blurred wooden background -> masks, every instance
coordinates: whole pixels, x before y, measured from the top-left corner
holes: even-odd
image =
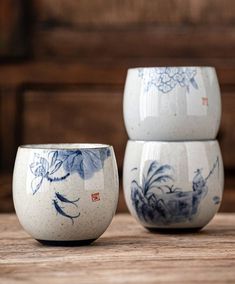
[[[235,4],[233,0],[99,0],[0,0],[0,162],[0,212],[12,211],[11,186],[11,176],[17,145],[24,143],[70,142],[101,142],[114,144],[121,178],[124,150],[127,139],[122,116],[122,96],[127,68],[141,66],[196,65],[211,65],[216,66],[222,91],[223,113],[219,139],[223,153],[226,177],[225,196],[221,210],[232,212],[235,208],[235,153],[234,149],[235,139]],[[119,210],[127,210],[121,193]]]

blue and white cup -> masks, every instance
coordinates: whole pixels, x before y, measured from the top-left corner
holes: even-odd
[[[41,145],[25,145],[19,147],[15,163],[13,179],[13,196],[16,213],[22,226],[32,237],[45,244],[69,244],[86,244],[91,242],[100,237],[108,227],[115,213],[118,200],[118,176],[115,155],[112,146],[97,144],[43,144]]]
[[[129,69],[127,75],[124,93],[124,104],[123,102],[125,124],[130,140],[161,141],[206,140],[215,139],[220,125],[221,113],[221,99],[219,86],[216,73],[214,67],[195,67],[167,67],[139,68]]]
[[[151,229],[200,229],[206,225],[214,216],[218,210],[222,199],[224,181],[223,168],[223,163],[219,146],[217,140],[212,141],[168,142],[152,142],[128,141],[124,161],[123,184],[126,203],[132,215],[145,227]]]

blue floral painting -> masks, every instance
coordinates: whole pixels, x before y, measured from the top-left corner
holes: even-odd
[[[47,182],[51,183],[55,183],[62,182],[67,179],[70,175],[74,174],[78,174],[82,179],[86,180],[92,178],[94,174],[102,169],[104,165],[104,161],[111,155],[109,148],[104,148],[100,149],[93,149],[71,150],[58,150],[46,152],[46,154],[42,155],[38,153],[35,153],[32,163],[30,165],[30,170],[33,175],[33,178],[31,182],[31,189],[34,196],[41,187],[43,183]],[[76,203],[80,200],[78,196],[75,200],[69,200],[66,196],[59,193],[60,192],[55,192],[54,198],[52,203],[57,213],[63,216],[71,219],[72,223],[74,222],[73,219],[79,217],[80,213],[73,216],[67,214],[61,204],[66,204],[72,205],[78,207]]]
[[[182,68],[178,67],[163,67],[159,68],[139,68],[138,71],[139,77],[141,77],[143,81],[144,92],[148,93],[152,91],[159,91],[163,93],[168,93],[178,86],[182,88],[186,88],[187,92],[190,92],[190,88],[199,89],[197,81],[196,82],[197,69],[193,67],[186,67]]]
[[[139,218],[148,224],[159,225],[169,225],[169,224],[187,221],[191,221],[196,214],[197,214],[200,203],[207,194],[208,190],[207,182],[208,180],[214,172],[216,168],[219,168],[219,159],[218,156],[212,168],[206,177],[203,177],[202,169],[196,169],[192,184],[192,190],[188,191],[183,191],[183,189],[174,186],[175,181],[174,174],[174,168],[167,164],[160,164],[156,161],[152,161],[143,177],[141,186],[135,179],[131,183],[131,197],[132,203]],[[220,198],[216,195],[213,199],[214,204],[220,204]],[[138,170],[135,167],[133,171]]]

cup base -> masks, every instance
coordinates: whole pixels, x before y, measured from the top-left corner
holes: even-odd
[[[85,246],[90,244],[96,240],[96,239],[83,240],[75,241],[66,241],[50,240],[42,240],[36,239],[38,242],[44,245],[49,246],[64,246],[68,247],[79,246]]]
[[[153,233],[166,234],[185,234],[196,233],[200,231],[203,227],[187,228],[156,228],[144,227],[148,230]]]

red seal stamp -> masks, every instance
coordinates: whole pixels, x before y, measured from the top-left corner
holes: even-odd
[[[91,196],[92,202],[96,202],[100,200],[100,197],[99,192],[95,192],[97,193],[92,193]]]
[[[208,98],[206,97],[202,97],[202,105],[208,106]]]

